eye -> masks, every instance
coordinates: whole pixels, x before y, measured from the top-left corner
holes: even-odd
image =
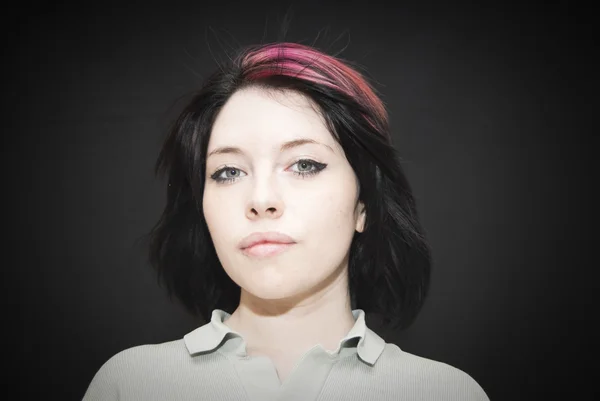
[[[226,166],[218,171],[211,175],[211,179],[212,179],[219,183],[232,182],[240,178],[244,174],[241,170],[234,167],[230,167]]]
[[[317,174],[327,167],[327,164],[320,163],[310,159],[301,159],[291,165],[299,168],[292,172],[296,175],[300,176],[303,178]],[[231,183],[247,174],[234,167],[226,166],[213,173],[210,178],[219,183]]]
[[[301,159],[291,166],[298,166],[298,171],[293,171],[294,174],[304,177],[317,174],[324,169],[328,165],[321,163],[308,159]]]

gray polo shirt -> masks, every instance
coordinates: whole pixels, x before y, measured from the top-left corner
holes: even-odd
[[[100,400],[239,401],[383,401],[413,400],[484,401],[489,400],[482,388],[466,373],[449,365],[404,352],[396,344],[387,343],[366,326],[364,310],[352,310],[356,323],[334,351],[327,351],[319,343],[305,353],[285,381],[280,383],[275,367],[268,357],[249,357],[246,353],[246,345],[243,338],[223,323],[230,315],[223,310],[215,309],[212,314],[211,321],[188,334],[182,339],[161,344],[134,347],[120,352],[107,361],[95,375],[84,397],[84,401]]]

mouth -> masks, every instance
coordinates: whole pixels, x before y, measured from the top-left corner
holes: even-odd
[[[266,242],[262,242],[243,249],[243,253],[248,256],[258,258],[265,258],[274,256],[283,253],[294,245],[294,243],[288,243]]]

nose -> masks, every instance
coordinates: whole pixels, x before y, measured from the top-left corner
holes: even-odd
[[[276,179],[273,177],[254,181],[254,186],[251,192],[246,209],[246,217],[251,220],[255,220],[263,218],[268,218],[273,219],[278,218],[283,214],[284,208],[283,202],[275,183]]]

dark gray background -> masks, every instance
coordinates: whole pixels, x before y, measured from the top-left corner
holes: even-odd
[[[3,15],[6,65],[3,108],[8,118],[3,144],[7,247],[3,284],[7,308],[16,323],[7,332],[16,337],[8,352],[19,364],[21,395],[57,399],[80,399],[95,372],[111,355],[131,346],[177,340],[200,324],[169,300],[146,262],[145,249],[136,242],[157,220],[164,204],[164,182],[153,179],[152,168],[167,127],[182,105],[177,99],[193,91],[232,47],[277,39],[281,19],[292,4],[291,25],[286,39],[314,44],[363,65],[389,108],[395,144],[401,152],[433,250],[435,262],[430,295],[420,317],[410,329],[400,334],[380,329],[375,315],[367,317],[374,330],[406,351],[454,365],[474,377],[493,400],[534,399],[583,391],[591,349],[583,343],[592,326],[585,318],[595,314],[590,295],[597,286],[584,272],[597,263],[587,260],[585,252],[593,249],[591,231],[592,146],[589,137],[596,132],[583,119],[591,108],[591,23],[571,2],[552,6],[508,5],[471,8],[420,2],[389,6],[373,1],[335,6],[322,2],[260,2],[204,4],[200,1],[185,5],[168,2],[169,6],[91,4],[75,6],[43,5]]]

